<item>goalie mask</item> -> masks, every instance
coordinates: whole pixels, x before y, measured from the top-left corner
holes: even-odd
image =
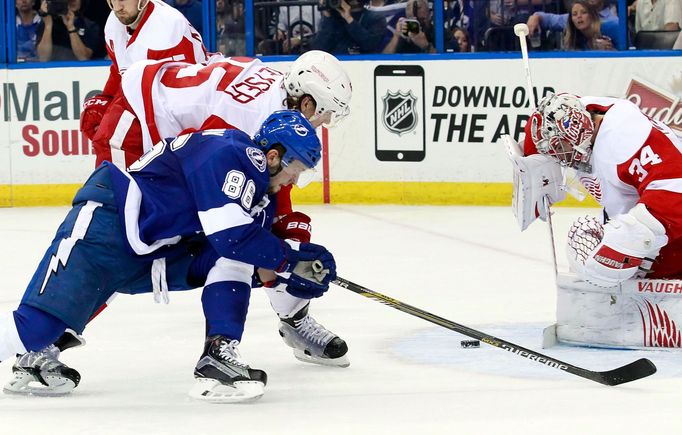
[[[592,139],[594,132],[594,127],[591,116],[582,103],[574,96],[567,94],[560,94],[547,96],[540,102],[537,109],[530,117],[532,139],[539,153],[551,156],[563,166],[586,172],[591,172],[590,160],[592,149]]]

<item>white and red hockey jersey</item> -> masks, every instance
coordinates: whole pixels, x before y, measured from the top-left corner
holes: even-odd
[[[579,173],[581,183],[610,216],[626,213],[638,203],[644,204],[652,215],[664,225],[669,242],[661,251],[652,268],[653,272],[647,277],[654,278],[682,278],[682,140],[667,126],[643,114],[637,106],[628,100],[600,97],[583,97],[579,99],[591,113],[604,113],[596,135],[591,158],[592,173]]]
[[[122,84],[123,93],[134,114],[141,122],[144,152],[163,138],[175,136],[184,131],[217,128],[237,128],[253,137],[262,123],[272,112],[286,108],[286,92],[283,85],[283,74],[264,65],[260,60],[242,57],[223,58],[215,57],[206,65],[193,65],[177,62],[142,62],[132,65],[123,77]]]
[[[109,16],[104,29],[107,52],[112,61],[110,76],[102,94],[114,96],[120,87],[120,77],[133,63],[148,59],[181,61],[189,63],[201,63],[207,61],[207,53],[200,35],[191,25],[181,12],[159,0],[150,0],[134,32],[130,33],[128,27],[121,23],[112,11]]]

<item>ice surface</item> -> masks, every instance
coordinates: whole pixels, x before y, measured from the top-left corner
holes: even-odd
[[[204,327],[199,291],[171,293],[171,305],[155,305],[151,295],[121,296],[86,331],[87,346],[65,352],[63,360],[80,371],[84,380],[72,396],[60,398],[17,397],[0,394],[0,434],[317,434],[682,434],[682,419],[677,415],[682,404],[682,353],[667,351],[645,352],[599,350],[564,347],[540,350],[542,328],[554,322],[555,291],[547,225],[540,221],[521,234],[509,208],[462,207],[340,206],[309,206],[300,208],[313,217],[314,241],[328,246],[335,254],[342,277],[428,311],[586,368],[606,371],[646,355],[660,370],[652,377],[619,387],[607,387],[557,371],[481,343],[481,349],[462,349],[458,343],[464,337],[343,289],[334,287],[321,299],[314,301],[311,311],[317,320],[349,341],[351,366],[346,369],[311,366],[296,360],[277,334],[277,320],[264,294],[254,292],[241,351],[245,361],[268,372],[269,384],[261,401],[246,405],[212,405],[193,401],[186,396],[193,382],[192,370],[201,351]],[[67,209],[63,208],[0,209],[0,261],[1,267],[0,310],[14,310],[32,273]],[[560,270],[566,268],[562,241],[572,219],[596,210],[560,208],[555,215]],[[0,364],[0,383],[10,378],[11,360]]]

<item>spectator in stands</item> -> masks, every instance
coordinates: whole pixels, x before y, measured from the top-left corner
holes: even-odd
[[[284,6],[279,8],[279,15],[277,27],[278,38],[282,41],[283,52],[287,54],[297,54],[306,49],[306,45],[315,33],[315,29],[319,24],[321,20],[321,14],[317,7],[313,6]]]
[[[434,30],[431,17],[431,12],[427,0],[409,0],[406,4],[406,14],[405,18],[398,21],[393,37],[383,51],[384,54],[399,53],[435,53],[434,40]]]
[[[472,52],[471,48],[470,39],[468,32],[462,28],[456,27],[452,29],[451,38],[448,42],[445,47],[447,52]]]
[[[565,50],[614,50],[613,40],[618,37],[618,33],[617,28],[608,35],[604,34],[604,27],[602,24],[597,10],[585,0],[574,0],[571,7],[571,17],[564,31],[562,45]]]
[[[33,0],[15,0],[16,16],[16,45],[17,61],[38,61],[36,45],[37,40],[36,31],[41,19],[37,12],[33,7]]]
[[[386,23],[383,16],[370,10],[365,9],[361,0],[340,0],[337,8],[330,7],[337,1],[325,0],[320,0],[320,6],[322,13],[322,19],[318,30],[312,42],[312,48],[325,51],[334,54],[376,53],[383,37]]]
[[[673,31],[680,30],[682,23],[682,1],[678,0],[638,0],[630,6],[635,10],[635,31],[655,31],[660,30]]]
[[[490,21],[488,17],[488,3],[484,0],[454,0],[448,2],[448,6],[445,12],[446,29],[450,29],[445,36],[451,35],[453,30],[458,27],[464,30],[469,36],[470,46],[481,49],[483,37],[487,28],[490,27]]]
[[[244,55],[246,51],[245,46],[244,4],[242,0],[216,0],[216,27],[217,51],[226,56]]]
[[[199,33],[202,33],[203,27],[203,15],[201,2],[198,0],[163,0],[168,4],[181,12]]]
[[[40,61],[73,60],[88,60],[92,58],[94,53],[100,50],[100,45],[104,44],[102,32],[94,22],[82,16],[80,12],[81,8],[81,0],[69,0],[65,7],[60,7],[59,2],[53,1],[49,2],[52,6],[48,7],[48,0],[42,0],[39,13],[42,19],[36,30],[37,38],[37,52]]]
[[[527,24],[529,28],[529,34],[533,35],[543,29],[561,32],[566,26],[568,22],[569,14],[557,14],[547,13],[539,11],[532,14],[527,20]],[[611,7],[605,4],[604,0],[587,0],[591,7],[598,11],[599,18],[602,23],[613,21],[617,27],[618,21],[618,17]],[[572,1],[568,8],[571,9]]]
[[[308,50],[312,38],[315,33],[315,29],[320,25],[321,18],[321,14],[317,6],[313,5],[303,5],[296,4],[278,7],[277,16],[277,20],[272,38],[262,41],[258,47],[258,53],[265,55],[278,54],[298,54]],[[278,0],[284,3],[292,2],[298,0]]]
[[[405,16],[405,6],[404,1],[398,0],[397,2],[392,0],[370,0],[367,9],[378,13],[382,15],[386,22],[386,26],[382,40],[376,52],[382,52],[383,50],[393,37],[399,19]]]

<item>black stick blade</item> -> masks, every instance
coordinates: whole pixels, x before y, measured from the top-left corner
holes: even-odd
[[[614,386],[644,378],[656,373],[657,369],[653,362],[645,358],[642,358],[626,365],[609,371],[600,372],[596,372],[594,380],[605,385]]]

